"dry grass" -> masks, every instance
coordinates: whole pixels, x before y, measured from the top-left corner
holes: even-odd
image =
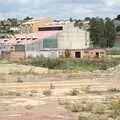
[[[47,96],[51,96],[52,95],[52,91],[48,89],[49,90],[44,90],[43,93],[43,95]]]
[[[70,92],[66,93],[66,95],[71,96],[75,96],[79,95],[79,90],[75,89],[72,89]]]
[[[1,90],[0,92],[0,96],[21,96],[21,93],[13,91],[11,91]]]

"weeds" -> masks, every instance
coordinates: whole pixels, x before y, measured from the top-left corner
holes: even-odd
[[[36,58],[30,57],[28,58],[30,59],[23,64],[27,64],[39,67],[45,67],[51,69],[60,69],[64,70],[62,69],[77,70],[75,69],[80,70],[88,70],[88,71],[90,70],[91,71],[100,69],[98,70],[106,70],[108,68],[118,65],[120,63],[119,60],[113,59],[107,60],[109,59],[102,59],[86,60],[74,60],[69,58],[68,60],[68,58],[64,59],[63,58],[55,59],[49,59],[42,56],[37,56]]]
[[[35,90],[31,90],[31,93],[37,93],[39,92]]]
[[[90,91],[90,85],[88,85],[86,86],[81,88],[81,92],[82,91],[86,93],[89,93]]]
[[[111,102],[109,108],[110,106],[111,114],[109,114],[113,117],[115,117],[120,116],[120,99],[116,100],[115,100]]]
[[[20,78],[18,78],[17,81],[19,83],[23,83],[23,80]]]
[[[0,96],[21,96],[21,94],[17,92],[11,91],[1,91],[0,94]]]
[[[55,84],[54,86],[51,82],[50,84],[50,89],[55,89]]]
[[[79,115],[78,120],[88,120],[90,119],[86,116],[83,116]]]
[[[76,96],[80,93],[79,92],[77,89],[73,89],[68,93],[67,94],[67,95],[72,96]]]
[[[65,108],[70,110],[72,112],[81,112],[82,110],[82,105],[79,103],[66,103],[65,106]]]
[[[120,91],[120,89],[116,88],[111,88],[107,90],[108,92],[113,93],[119,93]]]
[[[96,103],[98,104],[93,105],[92,112],[95,114],[104,114],[105,110],[105,105],[98,103],[100,104]]]
[[[43,95],[47,96],[51,96],[52,95],[52,91],[50,90],[44,90],[43,93]]]
[[[34,107],[30,105],[26,105],[25,108],[28,110],[32,109]]]

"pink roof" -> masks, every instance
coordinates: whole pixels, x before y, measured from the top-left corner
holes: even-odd
[[[56,36],[57,33],[61,31],[41,31],[39,32],[34,33],[23,35],[17,35],[8,39],[0,39],[0,43],[11,45],[22,44],[28,44],[32,43],[41,39],[43,39],[50,36]]]

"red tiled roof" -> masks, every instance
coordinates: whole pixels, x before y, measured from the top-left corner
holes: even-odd
[[[0,43],[11,45],[20,44],[28,44],[32,43],[41,39],[43,39],[50,36],[56,36],[57,33],[61,31],[41,31],[39,32],[34,33],[23,35],[17,35],[13,37],[12,37],[9,39],[0,39]]]

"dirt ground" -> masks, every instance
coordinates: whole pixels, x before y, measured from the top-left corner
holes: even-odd
[[[78,120],[78,116],[70,111],[61,106],[58,101],[62,99],[71,100],[87,101],[98,102],[102,102],[106,101],[111,98],[115,98],[120,96],[120,92],[115,93],[105,92],[111,89],[118,88],[119,90],[120,86],[120,66],[118,66],[114,68],[110,68],[109,70],[105,71],[83,72],[58,73],[46,74],[41,74],[49,71],[47,69],[43,69],[43,72],[40,74],[34,75],[36,74],[19,74],[18,70],[16,74],[9,74],[9,72],[20,68],[24,68],[17,65],[10,66],[12,65],[5,65],[5,68],[1,63],[0,72],[0,120]],[[80,94],[76,96],[65,95],[68,93],[68,92],[75,88],[79,90]],[[51,91],[51,95],[46,95],[42,93],[46,90],[50,90]],[[91,91],[95,91],[95,93],[88,93],[84,92],[88,87]],[[7,68],[7,72],[2,72],[6,71]],[[40,68],[41,70],[42,71],[42,68]]]

